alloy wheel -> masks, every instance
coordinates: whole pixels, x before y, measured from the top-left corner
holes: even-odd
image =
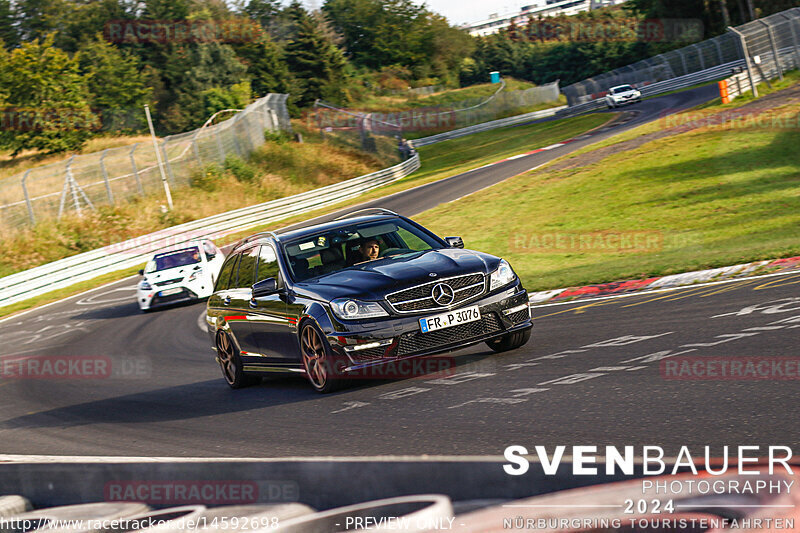
[[[304,327],[302,335],[302,349],[303,361],[306,373],[313,386],[318,389],[324,388],[327,382],[327,358],[324,344],[317,331],[312,325],[309,324]]]
[[[232,385],[236,380],[236,375],[234,347],[228,335],[224,333],[220,333],[218,337],[218,360],[224,377],[228,383]]]

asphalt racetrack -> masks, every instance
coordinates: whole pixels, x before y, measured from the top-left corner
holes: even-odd
[[[222,378],[203,326],[203,302],[142,315],[134,301],[135,277],[0,322],[0,362],[5,365],[26,357],[55,361],[63,359],[96,366],[79,379],[0,378],[0,436],[5,454],[248,457],[414,455],[499,455],[508,445],[659,445],[672,454],[682,445],[712,446],[735,445],[792,445],[800,441],[800,425],[793,419],[798,379],[790,379],[791,364],[800,334],[800,273],[623,297],[533,308],[534,328],[531,342],[519,350],[497,355],[481,344],[455,353],[447,370],[439,374],[387,380],[361,380],[356,386],[334,394],[318,395],[302,377],[265,379],[260,386],[231,391]],[[412,215],[499,182],[584,145],[716,96],[715,85],[646,101],[630,108],[636,117],[564,146],[466,173],[369,203]],[[734,362],[746,357],[770,358],[770,379],[699,379],[698,361]]]

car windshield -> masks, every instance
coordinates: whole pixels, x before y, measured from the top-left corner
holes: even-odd
[[[146,272],[155,272],[183,266],[195,264],[201,262],[201,257],[198,247],[190,247],[184,249],[158,254],[147,264]]]
[[[399,220],[373,222],[346,226],[309,235],[289,242],[284,247],[291,276],[296,281],[303,281],[349,268],[361,268],[373,261],[389,262],[407,259],[429,250],[443,248],[443,244],[439,239],[407,222]]]
[[[632,87],[628,85],[623,85],[625,86],[620,86],[613,89],[612,88],[613,94],[625,93],[624,92],[632,91],[633,89]]]

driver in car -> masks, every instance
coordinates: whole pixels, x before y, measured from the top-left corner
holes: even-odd
[[[360,245],[359,250],[362,256],[362,262],[372,261],[379,258],[380,249],[380,245],[376,239],[367,239]]]

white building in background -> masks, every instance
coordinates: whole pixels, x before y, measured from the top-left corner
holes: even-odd
[[[604,7],[621,4],[627,0],[533,0],[531,4],[524,7],[517,13],[504,15],[492,14],[488,19],[464,26],[469,33],[474,36],[484,36],[496,33],[511,25],[512,21],[518,26],[525,26],[530,18],[537,19],[541,17],[564,15],[574,15],[578,13]]]

